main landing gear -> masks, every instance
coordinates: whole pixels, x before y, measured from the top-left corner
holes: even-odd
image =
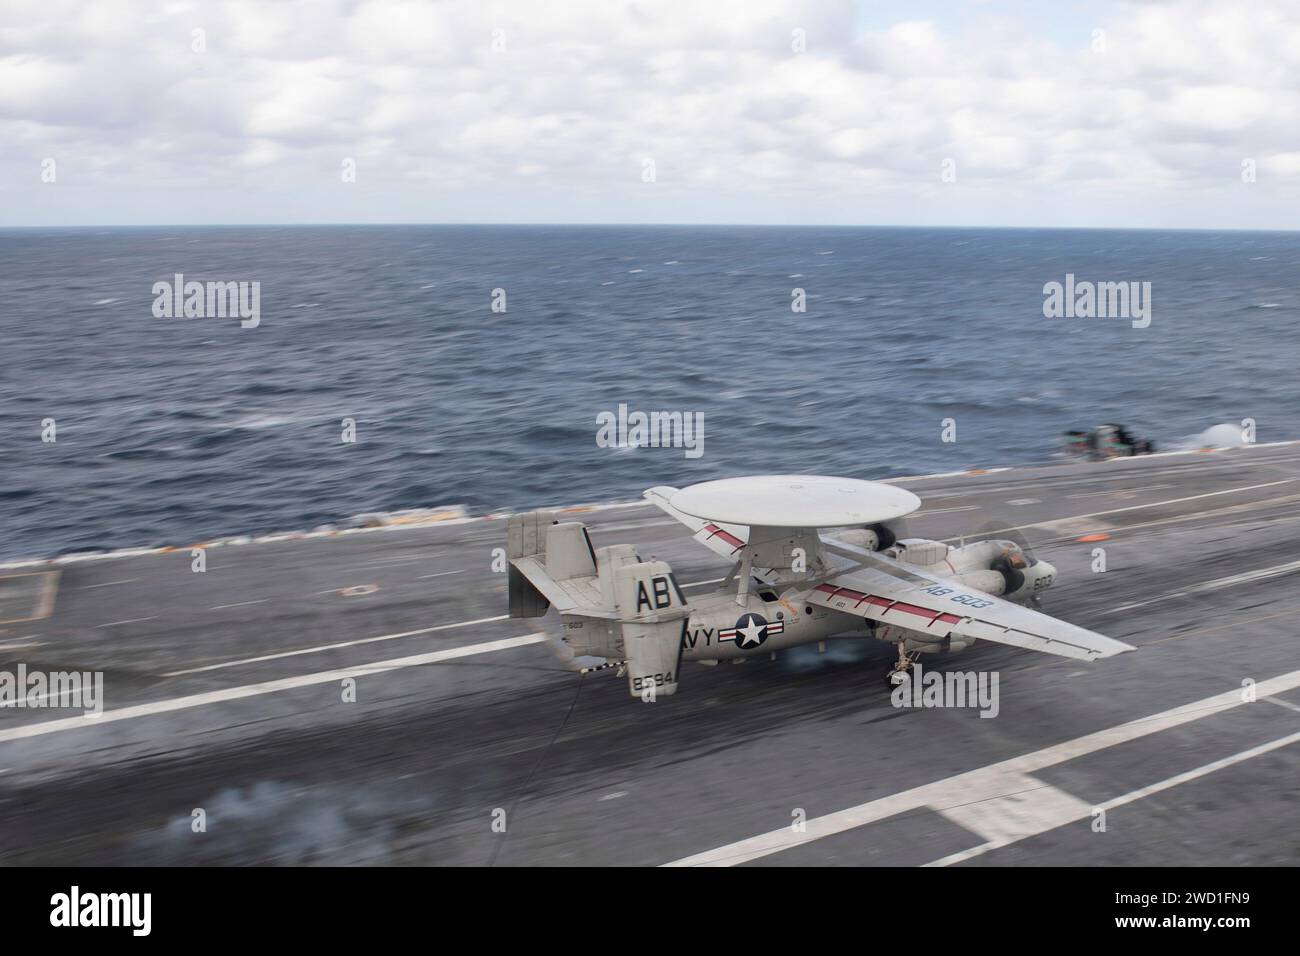
[[[920,651],[907,652],[905,642],[901,641],[898,644],[898,659],[894,666],[886,674],[886,685],[891,690],[903,681],[910,672],[913,665],[919,656]]]

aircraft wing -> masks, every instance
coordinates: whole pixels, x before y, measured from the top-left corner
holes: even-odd
[[[862,549],[833,547],[840,554],[851,552],[856,565],[818,584],[806,597],[810,603],[884,623],[898,625],[938,637],[953,635],[1006,644],[1079,660],[1094,660],[1136,649],[1127,644],[977,590],[966,588],[957,582],[926,573],[885,556]]]
[[[695,539],[719,555],[733,561],[738,560],[740,552],[748,540],[749,530],[746,526],[717,523],[685,514],[672,506],[669,500],[679,489],[668,486],[657,486],[644,492],[643,496],[665,512],[693,530]]]

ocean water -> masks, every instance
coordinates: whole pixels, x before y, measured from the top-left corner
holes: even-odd
[[[1058,452],[1061,432],[1116,419],[1166,445],[1219,422],[1255,418],[1260,442],[1296,437],[1300,234],[1258,233],[845,228],[428,226],[3,230],[0,239],[0,557],[43,556],[79,549],[189,543],[210,536],[307,528],[369,511],[464,503],[474,512],[633,498],[645,487],[759,472],[814,472],[876,477],[1045,461]],[[1152,282],[1153,323],[1143,330],[1122,319],[1045,319],[1043,285],[1069,272],[1081,280]],[[260,327],[244,330],[234,318],[155,318],[153,284],[177,273],[198,281],[260,281]],[[703,455],[691,459],[682,448],[601,448],[596,443],[597,415],[628,409],[704,413]],[[807,312],[791,312],[791,289],[806,289]],[[356,443],[340,441],[345,417],[356,420]],[[945,418],[956,420],[957,442],[940,441]],[[506,313],[491,311],[493,289],[505,289]],[[55,419],[56,442],[42,442],[42,421]]]

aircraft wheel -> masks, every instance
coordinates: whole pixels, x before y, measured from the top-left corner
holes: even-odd
[[[898,661],[886,674],[886,685],[890,690],[899,685],[895,684],[895,675],[910,673],[918,653],[914,652],[910,654],[905,651],[904,645],[900,643]]]

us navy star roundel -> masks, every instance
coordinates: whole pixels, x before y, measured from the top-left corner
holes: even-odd
[[[783,621],[769,622],[759,614],[748,613],[741,616],[733,628],[722,629],[718,636],[719,641],[735,641],[737,646],[743,649],[750,649],[760,647],[769,636],[782,633],[784,628]]]

